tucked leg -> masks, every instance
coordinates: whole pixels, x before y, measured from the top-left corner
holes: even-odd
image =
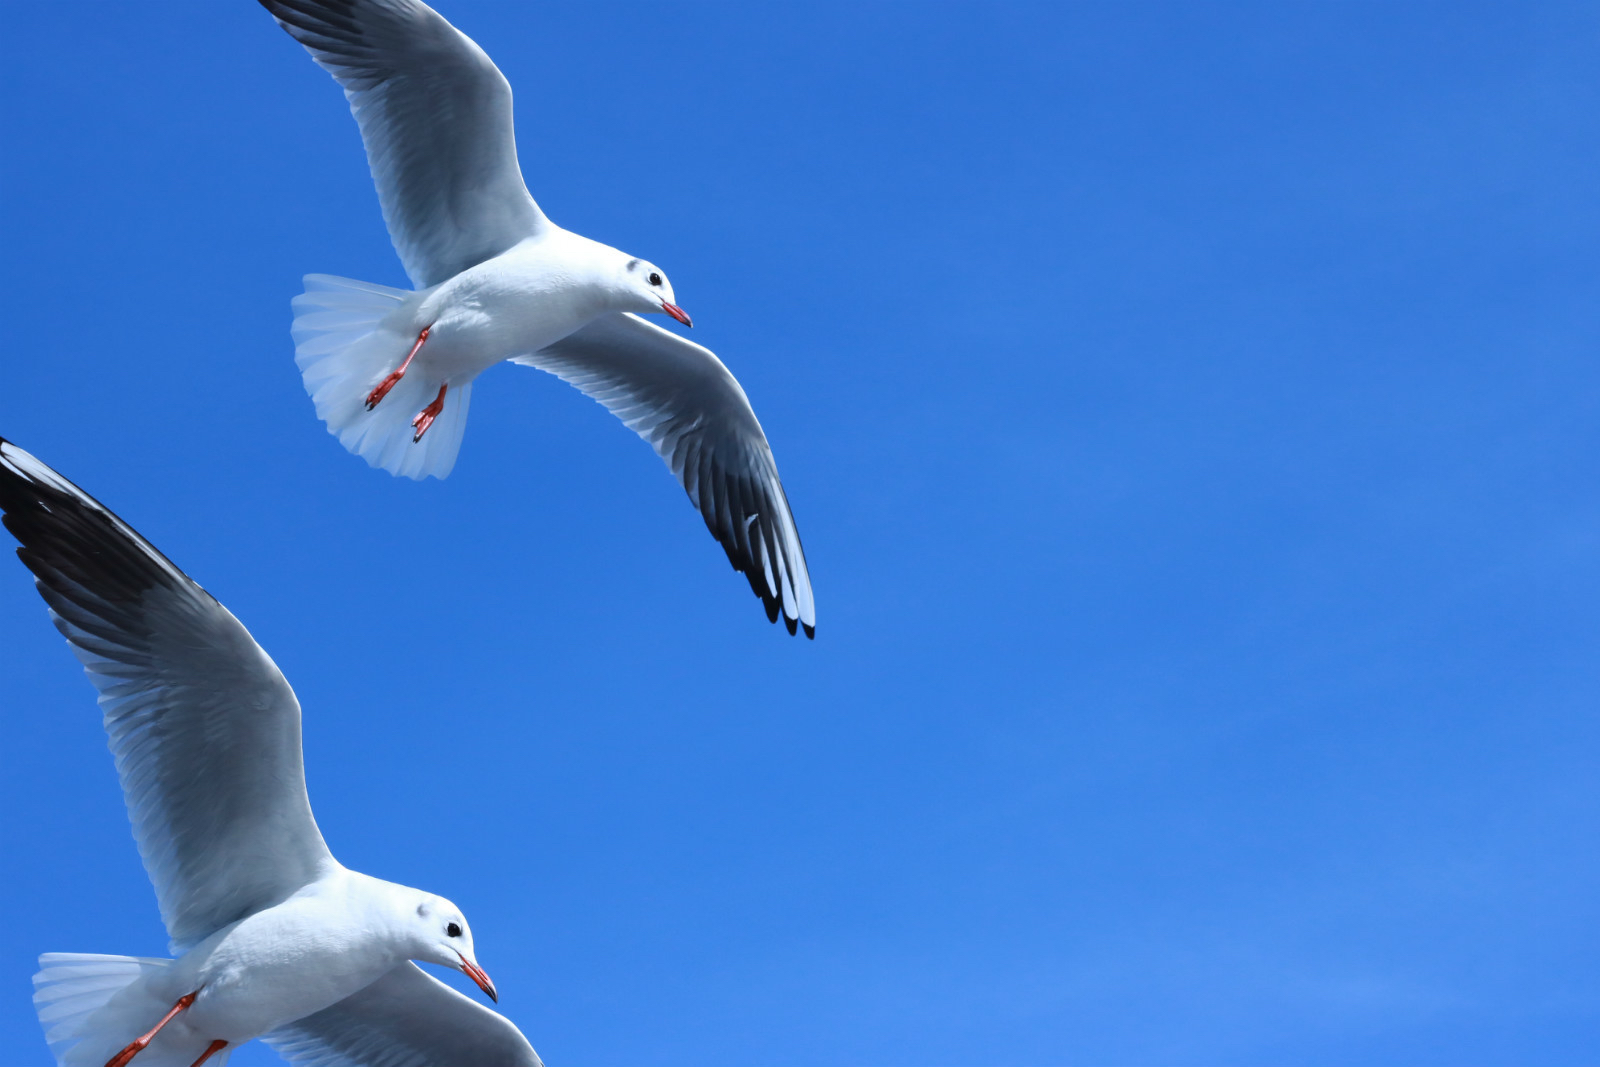
[[[182,996],[152,1029],[131,1043],[106,1063],[106,1067],[123,1067],[141,1051],[143,1051],[165,1025],[194,1002],[197,992]]]
[[[215,1053],[219,1051],[227,1045],[227,1041],[218,1039],[213,1041],[204,1052],[190,1067],[199,1067]]]
[[[448,387],[447,383],[442,385],[434,401],[424,408],[411,422],[415,429],[413,442],[417,444],[442,411]]]
[[[420,350],[427,338],[431,329],[431,325],[422,330],[407,356],[399,368],[390,374],[368,394],[365,407],[369,411],[376,407],[403,377],[412,361]]]

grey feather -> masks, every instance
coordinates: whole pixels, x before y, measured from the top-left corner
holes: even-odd
[[[359,992],[322,1011],[264,1035],[263,1040],[296,1067],[543,1067],[540,1059],[520,1031],[506,1018],[453,990],[407,962]]]
[[[343,88],[359,126],[391,240],[416,288],[433,286],[543,231],[549,224],[526,188],[517,160],[510,84],[480,47],[425,4],[412,0],[259,0],[277,20]]]
[[[792,634],[798,624],[814,637],[814,600],[803,548],[767,439],[740,384],[711,351],[631,314],[605,314],[553,345],[513,360],[555,374],[602,404],[653,447],[676,477],[737,570],[744,574],[774,622],[781,612]]]
[[[231,922],[283,900],[335,863],[313,819],[304,783],[299,705],[286,679],[236,618],[114,514],[26,452],[0,440],[0,507],[56,623],[96,688],[135,836],[176,953]]]

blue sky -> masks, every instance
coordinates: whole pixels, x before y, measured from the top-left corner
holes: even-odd
[[[419,486],[366,468],[317,424],[293,365],[287,302],[309,270],[403,285],[341,94],[253,2],[111,3],[7,4],[0,270],[7,296],[0,429],[119,511],[237,614],[281,665],[302,698],[311,800],[333,851],[349,866],[446,894],[464,906],[506,1011],[552,1065],[1581,1064],[1600,1046],[1600,789],[1600,300],[1600,15],[1581,5],[551,5],[455,1],[443,12],[485,46],[515,85],[523,170],[553,219],[665,266],[705,342],[740,376],[773,442],[817,585],[815,644],[772,628],[656,458],[597,406],[551,378],[507,365],[482,379],[456,473]],[[90,691],[17,563],[0,567],[9,933],[0,947],[0,1039],[10,1063],[48,1060],[28,999],[33,956],[47,950],[163,954],[165,939],[131,840]]]

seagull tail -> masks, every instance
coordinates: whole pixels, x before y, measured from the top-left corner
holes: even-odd
[[[414,339],[383,327],[383,321],[416,293],[340,277],[315,274],[305,276],[305,292],[292,300],[296,362],[319,417],[347,449],[389,473],[418,480],[449,475],[458,454],[470,403],[472,382],[449,387],[442,411],[420,441],[414,442],[413,418],[436,396],[438,384],[417,373],[406,374],[371,412],[365,407],[368,394],[403,362]]]
[[[39,957],[40,970],[34,975],[34,1006],[58,1067],[101,1067],[136,1037],[150,1028],[172,1005],[174,999],[163,986],[173,960],[96,954],[48,953]],[[181,1014],[138,1057],[139,1067],[189,1067],[210,1042],[184,1025]],[[231,1052],[230,1045],[208,1061],[208,1067]]]

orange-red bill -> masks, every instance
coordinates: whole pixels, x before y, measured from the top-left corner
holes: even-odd
[[[674,304],[663,302],[662,306],[663,310],[684,325],[692,328],[693,324],[689,315],[678,306]]]
[[[463,957],[461,969],[469,976],[490,999],[497,1003],[498,999],[496,988],[483,969]]]

